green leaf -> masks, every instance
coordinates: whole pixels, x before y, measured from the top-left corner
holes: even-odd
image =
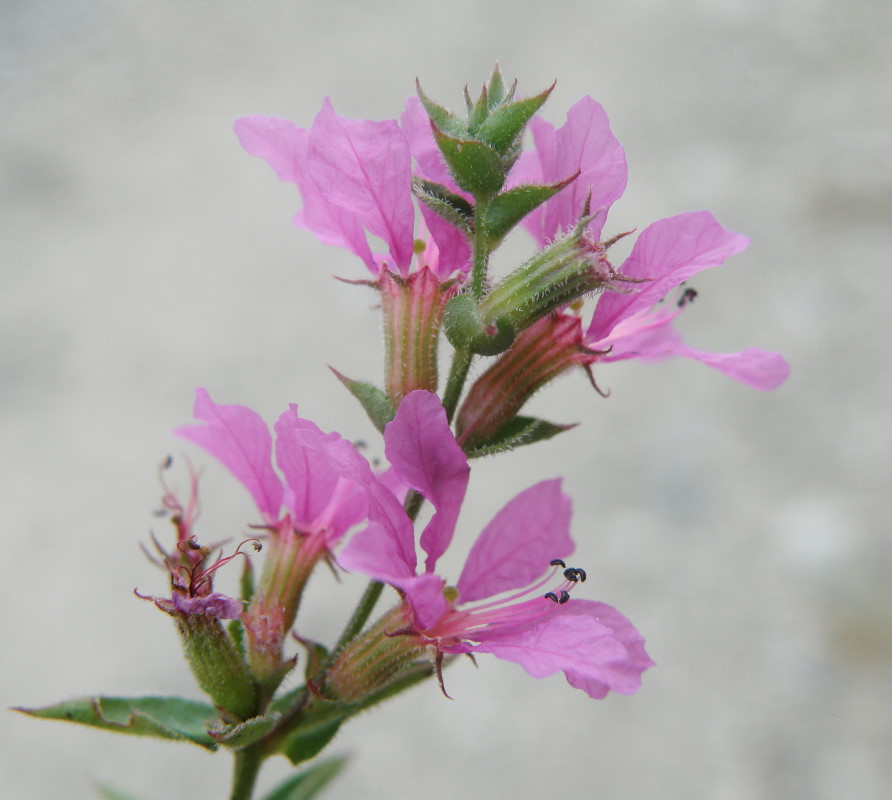
[[[521,133],[526,125],[548,98],[554,87],[555,83],[549,88],[535,96],[502,105],[495,109],[482,124],[477,132],[478,137],[489,144],[500,153],[504,153],[509,150]]]
[[[486,207],[483,226],[493,250],[506,234],[527,215],[537,207],[552,197],[572,182],[578,176],[578,172],[572,176],[557,183],[545,185],[523,185],[515,187],[494,197]]]
[[[295,765],[301,763],[314,757],[326,747],[336,735],[342,723],[349,715],[339,708],[335,708],[331,710],[336,716],[332,718],[309,719],[284,738],[277,748],[278,752],[282,753]]]
[[[346,757],[339,757],[319,762],[301,773],[287,779],[263,799],[265,800],[311,800],[334,778],[339,774],[346,764]]]
[[[98,784],[96,788],[98,793],[103,800],[141,800],[137,796],[106,784]]]
[[[560,433],[575,427],[575,424],[562,425],[531,417],[518,416],[504,425],[492,438],[480,444],[474,446],[467,451],[468,458],[475,458],[513,449],[517,447],[549,439]]]
[[[332,371],[341,382],[359,401],[378,431],[383,433],[385,425],[393,419],[395,412],[393,405],[383,390],[371,384],[358,381],[348,378],[330,367]]]
[[[337,733],[341,725],[351,717],[376,705],[410,688],[432,676],[434,672],[433,666],[427,663],[416,665],[392,683],[368,696],[360,702],[348,705],[335,702],[323,701],[308,709],[299,726],[286,736],[277,747],[277,752],[281,752],[295,765],[312,758],[328,745]],[[293,690],[271,705],[284,710],[286,702],[297,690]]]
[[[436,125],[433,129],[436,142],[458,186],[476,197],[494,195],[499,191],[504,183],[505,173],[499,153],[485,142],[451,136]]]
[[[272,713],[251,718],[241,722],[225,726],[219,729],[211,729],[210,734],[216,742],[233,750],[240,750],[262,739],[274,728],[281,718],[281,714],[272,711]]]
[[[219,716],[213,707],[203,702],[174,697],[155,697],[125,698],[96,696],[91,698],[80,698],[41,708],[31,709],[20,708],[14,709],[35,717],[79,723],[118,733],[188,741],[210,750],[217,750],[217,745],[207,732],[207,728]]]
[[[452,192],[444,185],[431,181],[416,178],[413,182],[413,189],[416,195],[427,207],[470,236],[473,229],[474,207],[464,198]]]

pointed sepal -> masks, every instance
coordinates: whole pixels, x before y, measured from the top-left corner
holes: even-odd
[[[501,154],[505,154],[514,148],[528,123],[545,102],[555,87],[554,82],[550,87],[537,95],[503,104],[495,108],[482,124],[476,133],[478,137],[489,144]]]
[[[453,113],[433,101],[425,94],[421,88],[420,82],[416,78],[416,89],[419,98],[434,126],[441,131],[455,135],[460,135],[466,133],[466,128],[465,121]]]
[[[537,207],[551,198],[572,182],[578,176],[578,172],[568,178],[556,183],[545,185],[521,185],[508,190],[494,197],[486,207],[484,218],[484,226],[491,248],[494,249],[501,241],[520,221]]]
[[[96,696],[70,700],[40,708],[19,708],[13,709],[38,718],[72,722],[98,728],[112,732],[190,742],[210,750],[216,750],[218,746],[207,732],[207,728],[219,715],[208,703],[176,697],[157,697],[153,696],[130,698]]]
[[[385,426],[393,419],[395,412],[393,405],[385,392],[374,385],[351,379],[347,377],[330,367],[331,371],[361,404],[378,431],[383,433]]]
[[[416,195],[426,206],[470,237],[473,231],[474,207],[464,198],[450,191],[447,187],[435,182],[416,178],[413,182],[413,188]]]
[[[215,742],[233,750],[240,750],[259,741],[272,731],[281,719],[281,714],[272,712],[233,724],[225,724],[209,729],[209,734]]]

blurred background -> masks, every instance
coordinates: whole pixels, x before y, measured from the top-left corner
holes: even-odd
[[[596,373],[611,398],[597,397],[581,374],[567,376],[535,398],[530,410],[580,428],[511,456],[476,464],[451,562],[452,577],[481,526],[518,490],[560,474],[575,502],[576,563],[588,569],[587,596],[610,602],[635,621],[657,663],[638,695],[592,702],[558,676],[535,682],[513,665],[487,657],[448,668],[449,701],[427,683],[346,727],[329,750],[353,758],[327,797],[534,798],[581,792],[597,798],[879,800],[892,782],[892,545],[889,534],[892,379],[889,350],[892,233],[890,4],[823,0],[635,0],[524,5],[496,0],[250,3],[203,0],[4,0],[0,9],[0,503],[3,510],[2,705],[42,705],[83,694],[195,694],[170,620],[131,592],[161,593],[166,580],[137,550],[152,529],[163,536],[156,465],[189,451],[170,430],[190,420],[194,386],[206,386],[218,402],[247,404],[273,420],[291,401],[323,428],[368,441],[370,458],[381,454],[380,439],[325,366],[378,382],[382,348],[372,292],[331,279],[365,277],[361,263],[290,225],[300,199],[261,162],[244,154],[230,128],[234,117],[275,114],[309,127],[326,94],[343,116],[397,118],[418,76],[430,95],[458,109],[465,82],[475,91],[496,63],[529,95],[559,80],[543,113],[558,125],[577,98],[589,93],[604,105],[629,160],[629,188],[608,219],[607,235],[686,210],[709,208],[728,227],[753,237],[750,250],[692,282],[700,296],[680,322],[690,344],[719,352],[755,346],[785,353],[794,371],[780,391],[761,395],[693,361],[606,365]],[[230,759],[185,745],[135,739],[3,713],[0,758],[4,798],[93,797],[96,780],[119,786],[147,800],[225,797]],[[237,536],[255,516],[245,493],[222,469],[192,450],[205,472],[200,532],[208,541]],[[340,587],[320,571],[300,620],[302,634],[332,640],[364,582],[348,576]],[[495,260],[499,270],[531,251],[521,232]],[[262,788],[289,773],[282,758],[267,765]]]

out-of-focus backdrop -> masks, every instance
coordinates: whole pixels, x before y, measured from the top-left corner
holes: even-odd
[[[475,91],[496,63],[529,94],[559,80],[543,114],[559,125],[569,104],[588,93],[603,103],[630,162],[629,188],[607,221],[609,234],[687,210],[710,208],[726,226],[752,236],[750,251],[692,282],[700,295],[680,323],[691,344],[720,352],[755,346],[783,352],[794,366],[791,380],[776,393],[759,394],[693,362],[606,365],[596,375],[611,398],[597,397],[582,375],[567,376],[536,398],[532,409],[556,420],[583,423],[575,431],[505,458],[476,464],[455,550],[460,552],[506,499],[537,480],[562,474],[575,503],[576,562],[588,569],[587,594],[618,606],[645,634],[656,662],[638,696],[591,701],[557,677],[541,681],[490,657],[449,667],[450,702],[428,684],[345,727],[331,749],[354,757],[328,797],[525,798],[586,794],[597,798],[879,800],[892,784],[892,604],[889,520],[892,384],[890,377],[892,47],[892,5],[861,0],[628,0],[624,2],[229,2],[4,0],[0,14],[0,507],[2,515],[2,705],[38,705],[98,691],[118,695],[193,693],[171,621],[131,592],[163,592],[166,581],[136,549],[152,529],[162,535],[155,467],[165,456],[189,451],[170,431],[190,419],[193,387],[206,385],[218,401],[251,405],[271,420],[292,401],[323,427],[369,443],[369,456],[380,455],[380,439],[325,366],[377,381],[382,350],[372,292],[331,279],[364,277],[361,263],[290,225],[299,197],[261,162],[242,152],[230,128],[234,117],[252,113],[280,115],[307,127],[327,94],[341,115],[396,118],[418,75],[431,96],[458,108],[465,82]],[[3,797],[37,800],[90,797],[101,780],[150,800],[225,797],[229,758],[181,745],[133,739],[0,713]],[[254,517],[245,492],[219,467],[192,450],[205,469],[202,533],[206,539],[235,538]],[[364,582],[319,574],[300,622],[303,634],[329,639]],[[505,269],[532,246],[520,233],[495,265]],[[267,788],[289,770],[281,759],[264,774]]]

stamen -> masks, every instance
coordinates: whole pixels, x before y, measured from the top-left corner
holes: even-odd
[[[558,601],[559,604],[565,604],[570,599],[570,595],[568,591],[562,590],[560,594],[560,597]]]
[[[566,563],[561,559],[557,558],[550,561],[550,565],[553,566],[558,566],[562,568],[566,568]]]
[[[544,597],[552,600],[555,602],[560,602],[554,592],[549,592],[544,595]],[[562,592],[562,595],[567,593],[566,592]]]

